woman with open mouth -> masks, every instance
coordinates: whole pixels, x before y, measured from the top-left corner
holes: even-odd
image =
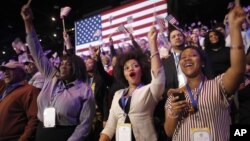
[[[163,67],[162,67],[156,42],[157,32],[156,28],[153,26],[148,34],[151,55],[150,57],[151,61],[148,58],[140,49],[137,49],[132,52],[129,52],[118,57],[118,61],[115,67],[113,72],[115,77],[126,85],[127,88],[119,90],[115,93],[112,103],[108,120],[105,127],[100,136],[100,141],[110,141],[113,137],[116,133],[116,140],[120,140],[122,139],[128,141],[140,140],[141,141],[157,141],[157,135],[154,127],[153,116],[154,109],[161,98],[164,90],[165,82],[165,75]],[[150,76],[150,61],[151,62],[151,78]]]

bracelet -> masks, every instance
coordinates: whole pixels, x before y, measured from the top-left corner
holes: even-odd
[[[154,56],[155,56],[159,54],[158,50],[157,52],[153,53],[150,57],[151,60]]]
[[[175,119],[179,117],[179,115],[173,113],[172,111],[168,110],[167,112],[167,116],[172,119]]]
[[[174,114],[172,110],[167,108],[167,106],[164,106],[167,113],[167,116],[172,119],[178,118],[180,116],[178,114]]]
[[[244,46],[243,45],[237,46],[233,45],[229,48],[232,49],[244,49]]]

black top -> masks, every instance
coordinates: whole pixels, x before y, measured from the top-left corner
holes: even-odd
[[[223,47],[219,49],[217,50],[219,51],[215,51],[208,49],[205,50],[208,58],[208,62],[210,63],[211,67],[212,70],[215,76],[216,76],[223,73],[229,68],[231,64],[230,63],[230,48],[228,47]]]

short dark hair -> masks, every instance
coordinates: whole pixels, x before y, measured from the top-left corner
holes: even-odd
[[[117,62],[114,68],[114,70],[113,72],[116,79],[126,86],[128,86],[128,82],[125,77],[124,74],[124,66],[127,61],[133,59],[137,60],[141,68],[142,72],[142,74],[141,83],[145,85],[149,83],[151,80],[150,65],[149,58],[140,50],[135,49],[134,51],[130,51],[130,52],[124,54],[118,55]]]
[[[167,36],[169,43],[170,41],[170,36],[173,31],[178,31],[183,35],[184,41],[185,42],[186,35],[185,37],[185,34],[180,30],[175,28],[171,30],[168,32],[168,38]]]
[[[209,79],[212,79],[214,76],[213,72],[211,72],[211,67],[208,61],[208,58],[206,52],[200,48],[193,46],[187,46],[184,48],[183,49],[179,57],[179,59],[181,58],[183,51],[187,50],[188,49],[192,49],[197,51],[199,55],[204,66],[203,68],[202,66],[202,71],[205,76]]]
[[[83,80],[81,81],[85,82],[87,77],[86,67],[84,62],[79,56],[72,54],[65,54],[67,55],[63,55],[61,58],[61,61],[66,60],[68,60],[72,65],[72,76],[74,80]]]

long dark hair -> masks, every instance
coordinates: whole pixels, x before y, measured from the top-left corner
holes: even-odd
[[[87,77],[86,67],[84,62],[79,56],[72,54],[65,54],[67,55],[63,55],[61,58],[61,61],[66,60],[70,62],[72,66],[72,76],[73,80],[83,80],[81,81],[85,82]]]
[[[208,31],[206,35],[205,34],[204,44],[205,50],[210,50],[216,48],[225,47],[225,40],[224,36],[220,31],[213,29],[209,31]],[[218,43],[214,44],[212,44],[209,38],[209,34],[212,32],[214,32],[218,37],[218,41],[219,39]]]
[[[126,86],[128,86],[128,82],[125,77],[124,74],[124,66],[127,61],[133,59],[137,60],[141,68],[142,72],[142,74],[141,83],[145,85],[149,83],[151,80],[150,66],[150,62],[148,61],[148,57],[140,50],[135,49],[132,53],[131,51],[129,52],[124,54],[118,55],[117,62],[114,68],[114,70],[113,72],[116,79]]]

